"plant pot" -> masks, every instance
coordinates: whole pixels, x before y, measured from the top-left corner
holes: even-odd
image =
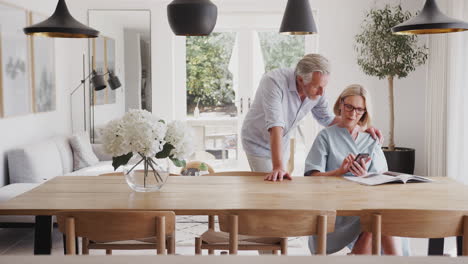
[[[393,151],[389,151],[387,147],[383,147],[382,149],[386,158],[389,171],[399,172],[403,173],[412,174],[414,173],[415,161],[415,149],[407,148],[397,148]]]
[[[140,162],[129,164],[124,167],[124,172],[125,178],[127,183],[131,189],[137,192],[152,192],[159,191],[163,187],[167,180],[169,175],[168,165],[167,160],[160,160],[149,158],[143,158]]]

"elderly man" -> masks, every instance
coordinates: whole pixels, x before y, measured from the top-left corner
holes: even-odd
[[[295,69],[276,69],[264,75],[257,90],[255,98],[243,124],[242,131],[242,142],[251,170],[261,172],[270,172],[264,179],[272,181],[287,179],[293,179],[285,169],[289,154],[289,142],[290,134],[300,121],[310,112],[321,125],[328,126],[335,124],[338,120],[328,107],[328,102],[323,95],[328,82],[330,67],[328,60],[319,54],[308,54],[299,61]],[[371,133],[374,138],[382,138],[380,131],[373,128],[369,128],[365,131]]]

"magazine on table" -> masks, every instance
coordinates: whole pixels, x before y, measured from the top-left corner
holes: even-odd
[[[432,182],[433,180],[425,177],[407,174],[395,172],[387,171],[389,172],[377,173],[372,173],[361,177],[351,176],[345,176],[344,178],[348,180],[362,184],[371,186],[384,184],[389,183],[404,183],[402,184],[417,182]]]

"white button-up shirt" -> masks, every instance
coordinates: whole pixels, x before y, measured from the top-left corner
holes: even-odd
[[[306,99],[302,102],[297,91],[296,80],[294,69],[288,68],[284,69],[276,69],[264,75],[260,83],[251,107],[244,120],[241,133],[243,148],[248,155],[271,158],[270,139],[269,129],[273,127],[283,127],[282,145],[284,154],[289,152],[289,140],[291,132],[304,117],[310,112],[319,123],[324,126],[328,126],[334,119],[334,115],[328,107],[328,102],[324,96],[322,96],[315,100]]]

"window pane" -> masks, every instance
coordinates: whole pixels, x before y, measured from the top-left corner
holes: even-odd
[[[203,37],[196,36],[192,37],[187,37],[186,43],[187,71],[187,115],[193,115],[195,107],[198,105],[199,110],[202,115],[210,114],[235,116],[237,112],[234,102],[235,96],[235,92],[233,89],[233,78],[232,74],[229,70],[229,64],[235,41],[235,33],[231,32],[224,32],[222,33],[213,33],[209,36]]]
[[[265,73],[277,68],[295,67],[298,61],[304,56],[305,52],[305,36],[296,36],[282,35],[277,32],[258,32],[259,36],[263,54],[265,66]]]

